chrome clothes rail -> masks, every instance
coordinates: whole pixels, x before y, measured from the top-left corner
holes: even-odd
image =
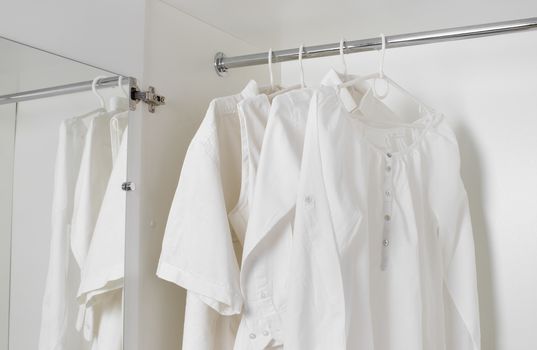
[[[537,28],[537,17],[485,24],[459,27],[437,30],[386,36],[386,48],[392,48],[419,45],[440,42],[475,38],[523,31]],[[268,63],[268,52],[259,53],[240,56],[226,57],[221,51],[215,55],[214,66],[217,74],[221,76],[230,69],[248,66],[259,65]],[[381,49],[381,41],[380,37],[344,42],[344,54],[376,50]],[[338,55],[340,44],[335,43],[303,47],[303,59]],[[272,51],[272,63],[298,60],[298,48]]]
[[[139,89],[136,79],[131,77],[112,76],[100,79],[96,84],[96,88],[116,87],[121,77],[122,83],[130,86],[129,106],[131,110],[135,110],[137,103],[141,101],[147,104],[149,112],[153,113],[156,106],[165,105],[165,97],[156,93],[154,87],[149,86],[147,91],[143,91]],[[86,81],[50,87],[20,92],[0,96],[0,105],[44,98],[69,94],[91,90],[93,81]]]
[[[25,101],[50,97],[92,90],[92,80],[50,87],[14,93],[0,96],[0,105]],[[113,76],[101,79],[100,79],[96,85],[97,88],[104,88],[117,86],[119,78],[119,76]],[[121,81],[125,84],[136,85],[136,79],[128,77],[123,77]]]

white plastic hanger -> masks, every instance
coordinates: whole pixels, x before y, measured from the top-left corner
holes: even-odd
[[[270,101],[275,97],[286,92],[297,89],[301,87],[301,85],[295,85],[285,88],[281,88],[281,87],[274,84],[273,74],[272,63],[273,53],[271,47],[268,52],[268,65],[271,88],[272,93],[268,95],[268,97]]]
[[[272,63],[272,58],[273,54],[272,52],[272,48],[270,48],[268,52],[268,65],[270,81],[270,84],[272,91],[275,91],[274,80],[273,76]]]
[[[298,60],[300,69],[301,87],[304,88],[306,87],[305,82],[304,76],[303,61],[303,50],[304,46],[302,43],[299,48],[298,56]]]
[[[430,113],[434,113],[434,110],[421,101],[390,78],[384,73],[384,59],[386,48],[386,39],[383,33],[381,36],[381,46],[379,64],[379,71],[375,73],[360,77],[338,85],[338,89],[353,86],[363,81],[370,80],[374,80],[370,88],[376,98],[381,99],[385,98],[388,94],[390,85],[394,87],[404,95],[409,98],[418,105],[420,111],[423,109]],[[384,94],[379,94],[377,90],[377,81],[384,81],[387,87]]]
[[[347,74],[347,65],[344,54],[345,44],[345,42],[343,38],[340,39],[340,44],[339,48],[340,56],[343,68],[343,74],[346,78]]]
[[[114,115],[110,118],[110,124],[111,146],[113,163],[115,164],[119,150],[122,138],[128,119],[128,113],[124,113],[129,110],[129,102],[127,93],[123,87],[123,76],[118,76],[118,87],[124,95],[122,96],[112,96],[109,103],[110,107],[108,112]]]
[[[105,109],[106,107],[104,98],[98,93],[97,89],[97,85],[100,80],[106,78],[105,76],[97,76],[92,82],[92,91],[97,98],[99,102],[100,106],[101,109]]]
[[[127,92],[124,90],[123,85],[123,81],[122,83],[123,77],[119,75],[118,82],[118,87],[123,94],[123,96],[112,96],[109,100],[109,107],[108,111],[111,112],[115,112],[119,113],[128,110],[129,107],[128,96]]]

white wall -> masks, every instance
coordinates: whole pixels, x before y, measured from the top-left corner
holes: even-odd
[[[10,269],[11,231],[12,193],[13,166],[16,112],[15,105],[2,105],[0,108],[0,349],[5,349],[7,346],[8,336]]]
[[[537,41],[537,32],[524,33],[464,41],[388,50],[386,54],[385,72],[426,103],[446,114],[458,137],[462,160],[462,175],[469,195],[476,247],[482,331],[482,350],[537,350],[537,253],[537,186],[535,180],[537,173],[537,158],[534,153],[537,148],[537,90],[534,85],[537,80],[537,46],[527,44]],[[330,66],[341,68],[339,57],[304,61],[306,82],[315,86]],[[377,70],[377,52],[349,55],[347,59],[350,73],[366,74]],[[289,62],[282,65],[282,80],[284,85],[294,85],[299,79],[297,62]]]
[[[446,1],[410,0],[397,1],[383,0],[370,1],[362,0],[351,1],[347,0],[296,0],[292,1],[284,0],[259,1],[237,0],[206,0],[202,1],[182,0],[164,0],[173,6],[242,40],[258,45],[266,50],[270,47],[277,49],[297,47],[303,42],[306,46],[340,41],[341,36],[350,40],[375,36],[382,31],[388,35],[493,22],[536,16],[537,4],[534,0],[457,0]],[[231,56],[235,52],[225,52]]]
[[[126,323],[133,322],[125,348],[130,350],[143,349],[175,350],[180,348],[184,307],[184,293],[181,288],[159,279],[155,275],[164,230],[171,201],[176,187],[183,158],[190,140],[199,125],[212,98],[238,93],[252,77],[262,81],[266,76],[265,70],[254,68],[237,71],[225,79],[218,78],[212,67],[212,57],[220,48],[247,53],[257,49],[189,16],[158,0],[150,0],[147,4],[145,64],[143,80],[157,87],[159,92],[166,96],[166,105],[158,108],[154,115],[145,112],[142,121],[142,179],[134,194],[141,201],[140,220],[141,229],[138,245],[140,252],[140,278],[126,293],[138,293],[138,305],[126,310]]]
[[[98,0],[94,1],[70,0],[39,1],[31,0],[18,0],[16,1],[3,1],[0,13],[0,35],[42,49],[125,75],[141,76],[143,71],[143,51],[145,0],[124,0],[114,1]]]

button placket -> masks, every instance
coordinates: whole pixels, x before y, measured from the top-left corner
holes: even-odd
[[[391,243],[392,210],[393,194],[393,168],[394,164],[393,159],[393,154],[389,152],[385,156],[385,165],[383,191],[383,221],[381,253],[381,270],[385,270],[387,268],[389,257],[389,251]]]

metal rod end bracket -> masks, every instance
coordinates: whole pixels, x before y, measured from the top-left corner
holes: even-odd
[[[228,69],[224,64],[223,61],[225,55],[223,52],[219,52],[215,54],[214,59],[214,67],[216,72],[218,76],[222,77],[226,76]]]

